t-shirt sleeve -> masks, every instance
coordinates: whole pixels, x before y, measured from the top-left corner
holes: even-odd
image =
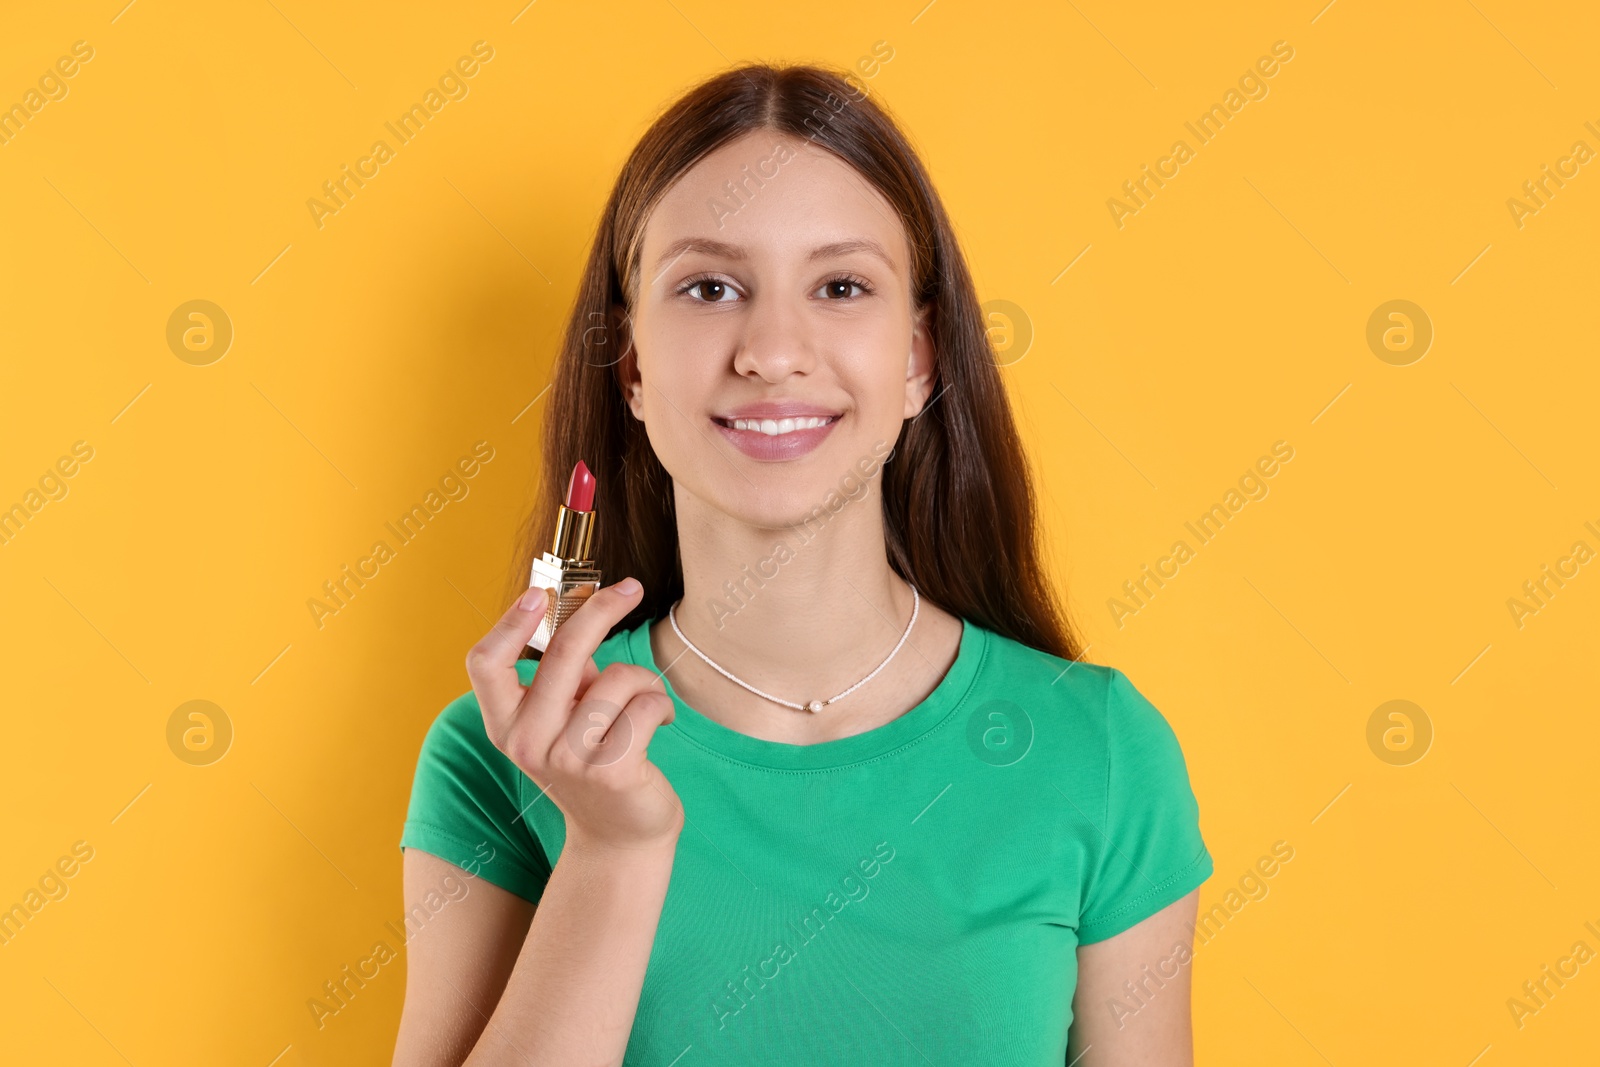
[[[1100,838],[1086,878],[1078,932],[1080,945],[1104,940],[1126,930],[1178,900],[1202,884],[1213,872],[1213,861],[1199,831],[1197,806],[1178,739],[1163,715],[1136,689],[1123,673],[1112,668],[1106,696],[1107,756],[1106,806],[1099,823]]]
[[[476,695],[470,691],[444,707],[429,728],[420,752],[399,847],[428,852],[519,896],[537,903],[552,871],[546,855],[523,815],[520,801],[526,776],[487,736]]]

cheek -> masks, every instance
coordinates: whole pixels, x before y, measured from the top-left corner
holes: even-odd
[[[647,433],[660,458],[670,467],[670,458],[708,444],[706,439],[716,428],[701,422],[709,413],[713,391],[711,376],[705,363],[687,355],[675,353],[661,358],[647,359],[640,366],[640,396]]]
[[[861,367],[852,377],[848,387],[861,414],[863,423],[877,432],[892,432],[906,415],[906,379],[908,354],[896,355],[898,338],[883,343],[876,352],[870,365]]]
[[[645,424],[653,443],[657,443],[658,451],[677,439],[693,436],[693,429],[690,425],[690,410],[698,412],[701,405],[694,405],[685,381],[680,377],[655,377],[645,374],[642,379],[641,397]]]
[[[842,323],[825,342],[834,357],[831,361],[838,379],[864,409],[891,409],[898,417],[903,399],[911,346],[910,333],[904,324],[897,321],[862,321]]]

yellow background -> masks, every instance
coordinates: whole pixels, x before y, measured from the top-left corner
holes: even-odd
[[[401,917],[399,831],[423,730],[467,684],[462,657],[503,606],[506,558],[533,479],[544,383],[595,219],[624,156],[656,112],[695,81],[742,59],[816,60],[849,67],[884,40],[894,54],[865,84],[895,111],[924,155],[963,240],[983,297],[1023,308],[1034,338],[1004,369],[1042,481],[1052,564],[1093,643],[1089,658],[1123,668],[1169,718],[1184,744],[1217,872],[1200,896],[1209,909],[1280,839],[1296,854],[1195,958],[1199,1064],[1559,1064],[1594,1055],[1600,964],[1590,964],[1519,1030],[1505,1003],[1600,924],[1595,699],[1600,563],[1590,563],[1519,629],[1505,603],[1580,540],[1600,550],[1594,322],[1600,162],[1591,162],[1519,229],[1505,203],[1600,123],[1593,8],[1505,3],[1154,5],[732,5],[683,0],[618,5],[201,3],[98,3],[8,5],[0,38],[0,104],[17,101],[80,39],[95,55],[0,153],[5,222],[0,271],[0,507],[17,502],[81,439],[94,455],[0,552],[5,674],[0,906],[19,899],[79,839],[95,854],[0,954],[0,1061],[20,1063],[387,1064],[403,995],[404,962],[391,963],[319,1031],[305,1003]],[[320,230],[305,205],[480,38],[495,49],[469,86]],[[470,487],[319,630],[305,604],[482,439],[496,450]],[[1117,626],[1105,604],[1281,439],[1295,458],[1136,615]],[[1158,157],[1280,39],[1295,57],[1121,229],[1105,203]],[[1367,318],[1392,298],[1424,308],[1436,337],[1421,361],[1394,367],[1366,346]],[[223,359],[194,367],[167,347],[168,317],[195,298],[224,308],[235,336]],[[191,767],[167,747],[168,718],[196,698],[223,708],[235,736],[220,762]],[[1367,747],[1368,718],[1394,698],[1418,704],[1435,732],[1424,759],[1394,767]]]

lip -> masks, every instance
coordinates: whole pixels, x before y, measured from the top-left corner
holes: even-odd
[[[726,412],[719,413],[714,418],[722,419],[755,418],[770,418],[774,419],[806,417],[836,417],[842,415],[840,411],[793,400],[767,400],[749,403]]]
[[[820,446],[844,416],[838,413],[790,404],[769,403],[755,404],[738,409],[737,413],[711,418],[713,427],[737,449],[747,456],[758,461],[775,462],[797,459],[808,454]],[[784,434],[770,435],[758,431],[735,429],[717,420],[721,418],[773,418],[824,417],[833,416],[832,421],[820,427],[794,430]]]

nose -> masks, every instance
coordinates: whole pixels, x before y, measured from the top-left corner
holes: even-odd
[[[779,383],[791,375],[811,373],[817,363],[812,338],[806,324],[805,308],[777,298],[751,299],[744,319],[743,332],[733,364],[734,371],[744,377],[757,376],[770,383]]]

